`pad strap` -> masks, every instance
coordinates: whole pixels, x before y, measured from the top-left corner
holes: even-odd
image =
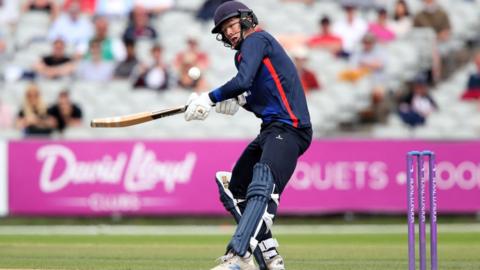
[[[276,249],[272,249],[272,250],[265,252],[263,252],[264,259],[265,257],[267,260],[272,258],[278,255],[279,254]]]
[[[272,248],[277,248],[279,245],[277,240],[273,238],[269,238],[259,243],[258,245],[260,248],[262,252],[266,251]]]

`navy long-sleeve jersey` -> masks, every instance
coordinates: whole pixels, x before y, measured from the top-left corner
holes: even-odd
[[[240,49],[235,56],[235,62],[238,72],[236,76],[222,86],[209,93],[209,97],[214,103],[233,98],[246,92],[246,99],[247,103],[243,106],[246,110],[253,112],[256,116],[262,119],[262,126],[272,122],[283,122],[297,128],[311,127],[310,118],[305,96],[304,91],[294,64],[281,46],[271,35],[264,31],[257,31],[247,36],[241,45]]]

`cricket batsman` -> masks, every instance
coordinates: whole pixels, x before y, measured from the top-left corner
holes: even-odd
[[[214,104],[216,112],[231,115],[235,114],[241,106],[262,119],[260,133],[246,148],[236,163],[231,174],[221,172],[216,175],[220,193],[220,199],[225,207],[234,217],[238,224],[235,232],[227,246],[226,255],[221,257],[221,262],[213,270],[257,269],[252,258],[255,258],[261,269],[278,270],[285,269],[284,262],[277,249],[278,243],[272,236],[271,229],[278,208],[279,198],[293,173],[298,159],[309,147],[312,137],[312,132],[309,113],[304,92],[294,64],[279,43],[267,32],[255,29],[258,23],[255,13],[240,1],[228,1],[218,7],[214,15],[214,27],[212,31],[224,45],[237,51],[234,60],[238,73],[229,81],[208,93],[192,94],[187,102],[188,106],[184,116],[187,121],[206,119]]]

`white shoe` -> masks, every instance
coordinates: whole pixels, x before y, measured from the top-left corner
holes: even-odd
[[[228,254],[219,258],[221,264],[211,269],[212,270],[258,270],[254,263],[253,258],[251,255],[246,258],[236,255],[232,253],[228,253]]]
[[[265,261],[269,270],[285,270],[285,266],[283,258],[279,255],[277,255],[272,258]]]

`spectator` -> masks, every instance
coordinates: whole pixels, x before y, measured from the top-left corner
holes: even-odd
[[[424,76],[417,76],[414,81],[411,89],[409,92],[400,102],[398,110],[399,115],[403,121],[405,123],[412,127],[424,124],[428,116],[437,109],[437,105],[429,93],[428,82],[427,78]]]
[[[90,21],[86,18],[81,16],[80,5],[76,2],[72,2],[68,9],[67,13],[62,14],[54,21],[52,26],[49,31],[48,36],[49,40],[63,39],[67,44],[77,46],[89,41],[93,34],[93,30]]]
[[[392,30],[396,37],[399,38],[403,37],[412,30],[412,20],[408,6],[405,0],[398,0],[395,5],[393,17],[393,20],[389,20],[387,24],[388,28]]]
[[[210,22],[210,21],[213,17],[215,11],[218,6],[219,6],[223,3],[232,0],[206,0],[198,10],[196,13],[196,18],[201,21],[206,22]]]
[[[13,121],[14,117],[13,113],[13,109],[11,105],[5,102],[0,99],[0,129],[5,130],[3,129],[8,129],[12,127],[13,127]]]
[[[197,38],[193,35],[189,35],[186,41],[187,41],[187,48],[184,50],[179,52],[176,56],[175,60],[175,64],[178,68],[182,62],[185,62],[183,58],[187,55],[194,54],[196,59],[196,65],[200,67],[201,69],[205,69],[207,68],[209,64],[209,60],[208,55],[206,52],[201,51],[199,47]]]
[[[297,70],[304,90],[306,94],[313,90],[320,90],[321,87],[314,72],[307,67],[308,57],[308,53],[306,48],[299,48],[292,52],[294,60],[295,65]]]
[[[123,36],[123,40],[131,40],[136,41],[139,39],[146,39],[155,40],[157,37],[157,33],[155,29],[150,25],[150,19],[146,9],[140,6],[136,6],[132,12],[132,20],[129,25],[125,31]]]
[[[0,33],[0,65],[5,59],[7,51],[7,44],[5,39],[1,31]]]
[[[102,16],[113,17],[117,17],[121,18],[125,17],[129,15],[133,7],[133,2],[130,0],[97,0],[96,7],[96,14],[98,14]]]
[[[120,39],[116,38],[109,37],[108,34],[109,23],[106,17],[100,16],[96,16],[94,19],[94,23],[95,33],[92,40],[100,41],[102,59],[108,61],[115,61],[119,62],[125,59],[125,48],[123,43]],[[79,52],[87,51],[88,45],[90,43],[85,43],[79,50]],[[91,57],[87,52],[86,57],[89,58]]]
[[[468,79],[467,88],[463,94],[461,98],[465,100],[476,99],[480,99],[480,51],[476,53],[474,60],[476,66],[476,70],[475,73],[471,74]]]
[[[47,113],[55,119],[55,128],[58,132],[62,133],[68,127],[77,126],[81,125],[82,117],[82,112],[78,105],[74,103],[70,100],[69,92],[66,90],[62,90],[58,96],[57,103],[53,105],[48,109]]]
[[[95,11],[96,5],[97,0],[65,0],[64,3],[64,10],[69,10],[72,5],[78,5],[81,12],[89,15],[93,15]],[[116,1],[114,0],[108,0],[111,1]]]
[[[19,16],[20,11],[19,2],[21,1],[15,0],[3,0],[1,1],[0,2],[0,25],[8,25],[12,27],[17,23]]]
[[[325,16],[321,18],[319,25],[320,25],[320,32],[314,35],[307,40],[307,45],[311,48],[318,48],[325,49],[329,51],[335,55],[340,55],[342,51],[342,39],[336,35],[331,32],[331,22],[329,16]]]
[[[355,52],[351,59],[351,64],[356,67],[360,69],[364,69],[368,71],[376,88],[383,88],[385,81],[385,74],[386,56],[384,51],[382,47],[378,46],[375,36],[368,34],[361,40],[363,45],[361,50]]]
[[[163,59],[163,49],[159,44],[152,46],[151,52],[154,62],[152,66],[148,68],[142,68],[140,75],[136,80],[133,87],[145,87],[150,89],[159,90],[165,90],[168,88],[169,76],[166,64],[164,64]]]
[[[40,92],[37,86],[32,84],[33,85],[29,85],[25,93],[25,98],[21,109],[18,114],[16,122],[16,127],[21,130],[22,130],[25,136],[46,136],[51,134],[55,125],[55,121],[53,117],[49,116],[47,113],[47,108],[41,97]]]
[[[454,42],[450,39],[451,35],[451,27],[449,18],[446,12],[437,4],[436,0],[423,0],[424,4],[422,11],[417,14],[414,19],[414,27],[428,27],[435,31],[436,35],[436,42],[432,51],[432,56],[433,62],[432,69],[428,71],[431,77],[431,83],[433,84],[439,80],[448,76],[448,75],[455,67],[451,65],[447,65],[448,63],[452,63],[453,58],[452,53]]]
[[[83,60],[80,64],[77,71],[77,77],[82,80],[100,82],[107,82],[112,79],[113,75],[114,64],[110,61],[105,61],[102,57],[101,45],[101,41],[97,40],[93,40],[90,44],[90,49],[89,53],[90,57]]]
[[[375,84],[382,84],[384,81],[384,69],[385,65],[386,57],[383,50],[380,46],[377,46],[375,37],[371,33],[367,33],[362,40],[363,45],[361,49],[356,50],[352,55],[350,60],[350,64],[351,68],[345,71],[340,74],[341,79],[347,81],[356,81],[364,76],[371,75],[372,79]]]
[[[65,44],[62,39],[58,39],[53,42],[52,54],[44,57],[34,65],[34,70],[37,74],[50,79],[55,79],[71,75],[75,69],[75,62],[65,52]]]
[[[448,41],[450,38],[451,31],[451,27],[449,18],[447,14],[436,2],[436,0],[423,0],[424,4],[424,7],[421,12],[416,15],[414,19],[414,27],[427,27],[431,28],[435,31],[437,35],[437,39],[440,43]]]
[[[136,6],[140,6],[146,9],[149,14],[154,15],[158,15],[173,8],[175,3],[175,0],[134,0],[134,5]]]
[[[136,55],[135,48],[135,42],[131,41],[125,41],[126,53],[126,58],[115,67],[114,73],[114,77],[118,79],[126,79],[130,78],[133,74],[139,63],[139,62]]]
[[[388,100],[386,98],[386,92],[385,85],[386,77],[385,73],[386,59],[385,53],[382,47],[377,45],[375,37],[369,32],[362,40],[362,49],[355,51],[352,55],[350,61],[352,69],[345,71],[340,75],[342,79],[353,82],[366,76],[371,81],[372,89],[371,99],[372,101],[372,106],[363,112],[361,114],[362,121],[367,122],[383,121],[388,111]]]
[[[57,16],[59,12],[59,8],[54,0],[28,0],[26,1],[25,1],[22,7],[22,12],[27,13],[25,12],[34,11],[43,12],[47,13],[50,17],[50,21],[54,21]]]
[[[193,35],[189,35],[187,39],[187,48],[177,54],[175,60],[175,66],[177,71],[178,77],[178,85],[183,88],[190,89],[200,92],[207,89],[207,83],[205,79],[204,73],[209,64],[208,54],[200,50],[197,38]]]
[[[344,10],[346,14],[346,18],[342,20],[335,22],[332,29],[334,34],[339,36],[342,40],[343,50],[347,56],[353,52],[356,47],[360,44],[363,37],[367,31],[368,26],[365,20],[361,18],[356,15],[356,6],[349,4],[344,5]]]
[[[193,90],[197,92],[201,92],[207,89],[207,85],[206,81],[204,77],[204,70],[198,55],[193,52],[185,52],[180,59],[178,65],[178,85],[183,88]]]
[[[375,22],[371,22],[368,27],[368,32],[374,35],[377,41],[381,42],[382,43],[386,43],[391,41],[395,39],[395,35],[393,31],[388,28],[387,24],[387,20],[388,18],[386,9],[382,8],[377,11],[377,21]]]

